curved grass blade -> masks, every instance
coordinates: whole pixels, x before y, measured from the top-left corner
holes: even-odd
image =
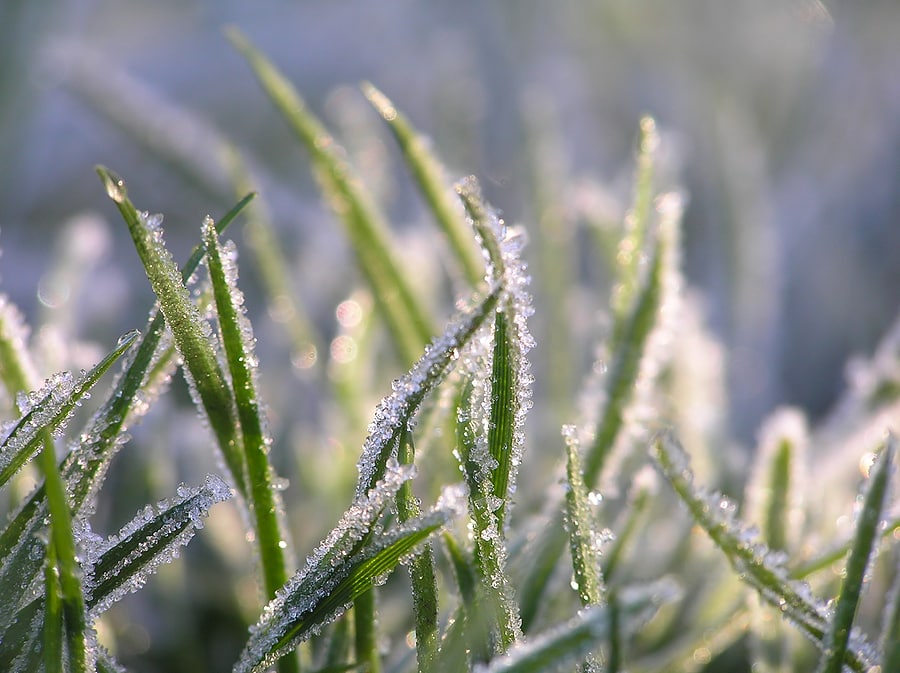
[[[388,470],[385,479],[363,497],[358,498],[325,540],[308,560],[304,569],[295,575],[266,607],[260,620],[251,630],[251,636],[234,669],[235,673],[259,672],[264,670],[333,620],[347,608],[352,601],[386,579],[386,575],[420,543],[445,523],[451,514],[448,510],[436,509],[421,517],[385,531],[381,530],[378,523],[386,507],[395,497],[402,483],[413,476],[412,468],[396,466]]]
[[[851,630],[872,552],[876,544],[896,449],[896,440],[894,436],[889,436],[871,469],[869,483],[864,496],[853,542],[834,610],[834,616],[830,621],[822,644],[823,656],[818,669],[824,673],[841,673],[851,637]]]
[[[253,347],[254,339],[251,325],[245,314],[243,296],[237,286],[237,266],[230,250],[224,250],[219,242],[212,219],[207,217],[203,224],[202,240],[206,248],[209,271],[214,293],[223,345],[230,373],[241,431],[249,485],[249,503],[259,544],[265,595],[269,601],[288,578],[284,551],[287,545],[283,522],[279,520],[283,515],[283,506],[273,485],[273,471],[267,454],[272,440],[266,431],[255,379],[256,358]]]
[[[296,90],[240,32],[232,28],[227,31],[228,38],[247,61],[261,85],[310,154],[321,191],[343,223],[361,270],[372,289],[399,354],[407,362],[413,362],[433,333],[429,316],[414,292],[412,284],[394,257],[395,246],[390,244],[383,216],[378,211],[373,200],[335,149],[334,141],[321,123],[308,109]]]
[[[118,532],[106,540],[101,540],[88,533],[81,537],[87,553],[85,591],[90,615],[95,618],[124,596],[141,588],[158,567],[177,558],[180,548],[186,545],[203,524],[203,520],[212,506],[231,497],[231,490],[219,477],[208,475],[203,485],[193,489],[180,485],[177,497],[170,504],[162,503],[153,508],[148,506]]]
[[[167,366],[173,366],[174,350],[165,346],[163,315],[155,309],[136,349],[132,351],[122,373],[81,435],[82,440],[63,460],[61,468],[73,511],[84,517],[90,510],[97,490],[115,453],[128,438],[126,431],[130,423],[147,411],[168,378]],[[46,507],[44,488],[40,486],[0,533],[0,605],[14,605],[24,594],[43,563],[44,548],[36,536],[45,527]],[[217,228],[221,233],[255,196],[248,194],[218,222]],[[195,271],[204,253],[204,248],[197,246],[181,271],[184,283]],[[0,611],[0,633],[5,629],[13,611]]]
[[[412,127],[409,121],[384,94],[369,82],[363,82],[362,87],[363,92],[388,125],[401,151],[408,168],[433,215],[435,220],[447,238],[465,278],[475,288],[483,276],[483,265],[471,241],[468,229],[452,198],[445,182],[443,167],[428,147],[428,141]]]
[[[754,588],[763,600],[778,609],[821,649],[829,621],[826,608],[815,600],[806,585],[789,579],[782,553],[770,551],[765,545],[752,541],[752,536],[733,520],[734,505],[717,494],[705,494],[695,489],[687,455],[671,434],[662,434],[655,439],[653,445],[653,457],[661,472],[687,507],[693,519],[722,551],[743,582]],[[865,647],[851,639],[850,647],[845,654],[844,663],[853,671],[861,673],[871,666]]]
[[[425,352],[408,373],[392,383],[393,392],[379,403],[358,463],[359,475],[356,493],[359,497],[369,491],[382,476],[389,458],[398,449],[401,436],[428,393],[435,388],[458,357],[459,352],[483,324],[496,305],[501,291],[500,286],[495,286],[473,309],[455,316],[443,334],[426,347]]]
[[[184,370],[199,410],[205,413],[224,459],[239,492],[245,500],[250,496],[233,396],[227,385],[209,337],[209,326],[201,318],[162,239],[161,216],[139,213],[128,197],[124,181],[104,167],[98,166],[96,170],[126,223],[152,288],[158,298],[161,310],[184,362]]]
[[[136,331],[127,334],[120,339],[117,347],[87,373],[75,380],[70,373],[66,372],[51,377],[40,391],[31,393],[23,404],[21,397],[19,404],[24,414],[0,445],[0,486],[4,485],[14,473],[31,458],[40,446],[42,432],[58,432],[67,423],[75,408],[102,376],[133,344],[140,334]]]

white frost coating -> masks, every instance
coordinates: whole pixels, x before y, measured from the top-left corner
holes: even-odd
[[[834,610],[814,596],[808,584],[791,579],[786,565],[787,557],[784,553],[771,550],[758,540],[758,534],[754,529],[743,526],[734,516],[736,508],[733,503],[719,494],[705,491],[694,484],[688,457],[675,438],[665,433],[654,442],[653,458],[657,466],[676,491],[696,522],[703,527],[725,554],[744,582],[753,587],[766,602],[780,609],[785,617],[797,625],[800,630],[818,646],[822,646],[821,640],[811,634],[826,632]],[[870,666],[870,646],[855,629],[850,638],[850,648],[863,663]]]
[[[349,607],[349,602],[336,606],[281,648],[274,649],[276,644],[291,627],[313,611],[361,561],[370,558],[412,532],[444,523],[454,513],[440,505],[422,517],[383,531],[378,520],[394,498],[402,484],[416,475],[414,465],[398,465],[395,460],[389,460],[384,479],[366,494],[356,498],[335,527],[307,560],[305,567],[287,582],[264,609],[259,621],[252,627],[250,640],[234,668],[235,673],[263,670],[300,641],[310,637]],[[374,578],[376,586],[386,580],[387,574]],[[366,546],[360,546],[364,538],[370,539]]]
[[[458,358],[459,351],[475,324],[484,317],[484,303],[473,309],[456,315],[443,334],[426,347],[423,355],[413,366],[409,372],[392,383],[392,393],[381,400],[376,409],[373,420],[368,427],[368,436],[364,444],[358,464],[359,477],[356,492],[357,497],[364,496],[374,479],[379,461],[404,424],[408,425],[424,397],[443,377],[450,363]]]
[[[85,596],[89,606],[89,616],[94,619],[123,596],[141,588],[158,567],[177,558],[181,548],[187,544],[198,529],[203,528],[203,519],[212,505],[230,498],[233,492],[222,479],[214,475],[208,475],[203,485],[197,488],[178,487],[178,496],[171,501],[160,501],[155,507],[148,505],[117,533],[104,540],[93,534],[84,522],[77,532],[77,540],[81,549],[85,571],[84,582]],[[109,561],[110,555],[118,545],[129,544],[133,535],[138,544],[121,558]],[[99,590],[103,591],[103,595],[94,595]]]

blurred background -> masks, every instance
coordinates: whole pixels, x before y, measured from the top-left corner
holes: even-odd
[[[798,404],[816,417],[826,411],[842,389],[847,358],[871,352],[898,312],[900,282],[900,4],[892,0],[859,3],[762,0],[733,2],[628,0],[482,2],[433,0],[259,2],[180,0],[1,0],[0,5],[0,285],[33,325],[64,323],[79,345],[39,332],[48,363],[89,366],[124,332],[142,324],[153,299],[126,232],[92,168],[102,162],[124,177],[137,207],[165,214],[166,240],[180,262],[197,241],[203,215],[221,216],[235,203],[225,146],[236,148],[247,162],[290,266],[293,292],[328,339],[344,325],[334,311],[355,289],[344,268],[352,263],[339,230],[318,196],[306,156],[221,31],[235,24],[285,73],[334,132],[383,206],[398,238],[409,243],[399,257],[416,270],[420,231],[431,226],[380,120],[358,90],[359,81],[372,81],[429,137],[452,178],[478,175],[488,201],[528,230],[534,244],[528,256],[539,275],[542,246],[558,241],[577,246],[578,226],[601,227],[622,217],[630,198],[640,115],[654,115],[662,137],[658,183],[686,193],[684,257],[688,280],[703,298],[708,325],[724,343],[731,429],[740,442],[752,445],[759,421],[778,404]],[[265,383],[280,394],[272,395],[275,431],[304,435],[297,422],[322,423],[315,389],[302,384],[304,363],[278,368],[290,345],[261,320],[256,320]],[[609,292],[596,289],[604,273],[581,265],[567,280],[584,316],[583,369]],[[152,444],[203,442],[202,431],[170,410],[143,441]],[[242,260],[242,284],[252,303],[261,272]],[[127,516],[101,513],[98,529],[119,526]],[[548,350],[534,351],[539,387]],[[148,470],[146,463],[124,463],[118,470]],[[299,398],[283,394],[296,384]]]

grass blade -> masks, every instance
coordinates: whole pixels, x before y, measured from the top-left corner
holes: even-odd
[[[598,605],[603,604],[603,581],[600,571],[599,539],[590,515],[591,510],[589,494],[583,480],[577,436],[574,426],[565,426],[563,432],[566,442],[567,453],[566,474],[567,478],[566,501],[566,523],[573,569],[573,581],[583,606]]]
[[[177,497],[170,503],[160,503],[154,508],[148,506],[117,533],[104,541],[87,532],[82,537],[82,543],[87,550],[87,571],[85,577],[85,586],[88,608],[92,617],[98,616],[124,596],[141,588],[158,567],[175,559],[181,547],[185,546],[203,525],[203,520],[212,506],[231,497],[231,489],[218,477],[209,474],[200,488],[179,487]]]
[[[363,92],[388,125],[401,151],[407,167],[439,226],[447,239],[464,276],[471,286],[475,287],[483,277],[483,265],[471,240],[464,220],[450,195],[444,176],[443,167],[428,147],[428,141],[412,127],[409,121],[382,92],[366,81],[362,86]]]
[[[84,517],[90,510],[96,493],[117,450],[128,438],[126,431],[130,424],[147,411],[167,380],[167,367],[172,364],[174,351],[165,347],[163,335],[165,330],[163,315],[154,310],[137,347],[132,351],[122,373],[102,404],[81,434],[82,440],[63,460],[61,468],[73,511]],[[43,563],[44,547],[38,541],[37,535],[44,526],[46,505],[44,489],[42,485],[21,508],[0,534],[0,604],[12,605],[21,597]],[[217,228],[221,233],[253,198],[254,194],[248,194],[218,222]],[[182,278],[185,282],[195,271],[204,253],[203,247],[197,247],[182,270]],[[0,633],[6,627],[12,611],[0,611]]]
[[[17,411],[21,412],[18,406],[17,397],[18,393],[27,391],[36,387],[37,375],[27,349],[28,330],[21,313],[15,305],[11,303],[6,295],[0,293],[0,378],[9,394]]]
[[[226,383],[209,336],[209,326],[202,319],[192,301],[170,254],[162,241],[159,216],[150,216],[138,212],[128,197],[124,182],[104,167],[97,167],[97,172],[128,226],[137,251],[151,285],[159,300],[160,308],[171,331],[177,347],[183,358],[186,377],[195,396],[198,409],[205,413],[225,461],[239,492],[246,501],[250,497],[233,397]]]
[[[413,602],[413,610],[416,640],[417,669],[421,673],[425,673],[432,669],[437,652],[438,622],[438,593],[433,549],[430,544],[425,544],[422,549],[414,556],[409,565]],[[408,480],[401,487],[398,493],[397,504],[398,520],[402,523],[421,515],[419,504],[412,491],[411,484]],[[401,465],[413,465],[415,458],[415,450],[411,433],[406,432],[401,439],[398,461]]]
[[[102,376],[133,344],[140,335],[137,331],[126,334],[120,339],[117,347],[87,373],[75,380],[67,371],[49,378],[41,390],[30,394],[24,404],[24,414],[0,445],[0,486],[4,485],[14,473],[31,458],[41,445],[42,432],[57,432],[67,423],[75,408]],[[23,406],[22,397],[18,405]]]
[[[251,630],[251,636],[235,668],[233,673],[256,673],[265,669],[337,617],[355,599],[383,581],[391,570],[420,543],[444,524],[451,514],[448,510],[435,509],[422,517],[384,531],[379,530],[378,522],[387,505],[394,499],[402,483],[413,475],[411,467],[396,466],[388,469],[384,480],[363,497],[358,498],[325,540],[308,560],[305,568],[294,576],[266,608],[260,621]]]
[[[234,28],[227,31],[228,38],[247,61],[264,90],[309,152],[321,190],[342,222],[363,274],[370,286],[400,355],[406,362],[413,362],[433,333],[430,317],[413,290],[413,285],[394,258],[393,250],[398,248],[389,242],[386,224],[370,196],[335,149],[334,141],[321,123],[307,108],[297,91],[245,37]]]
[[[720,495],[702,493],[694,486],[687,456],[675,438],[668,433],[657,437],[653,444],[653,456],[661,472],[687,507],[693,519],[709,536],[720,549],[738,573],[741,580],[756,590],[763,600],[777,608],[821,649],[828,626],[827,609],[813,598],[807,586],[789,579],[782,554],[770,550],[761,543],[752,542],[752,536],[730,518],[735,507]],[[870,665],[867,654],[855,645],[845,653],[844,663],[856,672],[866,671]]]
[[[245,314],[243,296],[237,286],[237,267],[231,250],[224,250],[219,241],[212,218],[204,220],[202,239],[207,251],[209,272],[214,292],[221,335],[230,373],[241,431],[249,485],[249,503],[257,535],[266,598],[271,600],[277,591],[288,579],[284,550],[287,546],[285,529],[280,519],[283,515],[283,506],[273,486],[273,472],[268,456],[271,439],[264,427],[263,411],[260,405],[255,378],[256,357],[253,351],[254,338],[251,325]]]
[[[829,623],[823,642],[823,656],[818,669],[824,673],[841,673],[851,637],[851,629],[864,582],[870,557],[876,545],[896,449],[896,438],[889,436],[871,469],[869,482],[863,501],[849,558],[846,567],[834,611],[834,617]]]

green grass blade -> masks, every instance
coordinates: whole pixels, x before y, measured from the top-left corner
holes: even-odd
[[[77,557],[70,510],[63,481],[58,470],[53,440],[48,430],[41,432],[43,443],[40,465],[44,480],[50,517],[49,544],[53,546],[53,554],[58,572],[62,611],[64,616],[66,641],[68,648],[70,670],[74,673],[86,673],[94,667],[89,660],[86,636],[87,624],[79,563]],[[49,656],[53,656],[56,646],[54,642]],[[51,602],[56,603],[55,595]]]
[[[268,458],[268,450],[271,439],[264,427],[263,411],[260,404],[255,377],[256,358],[253,347],[254,339],[251,325],[245,314],[242,295],[237,287],[237,264],[221,246],[212,219],[207,217],[203,225],[202,239],[206,248],[210,277],[213,288],[222,340],[231,378],[243,442],[249,485],[249,505],[254,521],[260,553],[265,595],[271,601],[275,593],[288,579],[284,550],[287,546],[284,524],[279,520],[283,515],[283,506],[273,486],[273,471]]]
[[[566,469],[567,485],[565,497],[566,503],[566,525],[573,569],[573,581],[583,606],[600,605],[604,599],[603,581],[600,572],[600,559],[599,540],[594,524],[591,520],[591,509],[588,491],[584,483],[581,469],[580,448],[574,426],[567,426],[563,431],[566,439],[567,457]]]
[[[147,507],[114,535],[103,542],[95,538],[86,544],[88,552],[88,569],[85,575],[85,586],[88,607],[93,618],[98,616],[125,595],[142,587],[148,577],[162,565],[175,559],[179,550],[188,543],[203,523],[202,519],[212,506],[231,497],[231,489],[219,478],[210,474],[199,488],[179,487],[177,497],[170,503],[160,503],[155,508]]]
[[[892,586],[885,604],[881,636],[879,640],[881,655],[881,671],[887,671],[900,670],[900,573],[896,573],[894,578]]]
[[[489,317],[498,300],[501,289],[498,285],[473,308],[454,317],[442,336],[433,341],[408,373],[394,382],[392,394],[382,399],[376,410],[373,428],[365,442],[359,462],[359,478],[357,486],[357,496],[365,494],[382,476],[391,453],[398,449],[400,439],[409,422],[427,395],[435,388],[458,357],[459,352]]]
[[[247,61],[264,90],[309,152],[322,192],[343,224],[362,271],[373,292],[400,356],[407,362],[413,362],[434,332],[427,312],[413,290],[413,284],[394,258],[393,250],[398,248],[389,242],[386,225],[373,200],[336,150],[333,140],[323,125],[308,109],[296,90],[240,32],[231,28],[226,35]]]
[[[46,555],[46,562],[44,570],[45,580],[45,596],[43,634],[43,658],[44,668],[47,673],[62,673],[64,668],[63,659],[64,618],[62,602],[63,601],[55,553],[53,546],[49,544]]]
[[[224,459],[238,490],[245,500],[250,497],[233,397],[220,367],[212,344],[208,336],[209,326],[203,321],[186,288],[170,254],[162,243],[159,216],[147,216],[138,212],[128,197],[124,182],[104,167],[97,167],[98,173],[126,223],[150,283],[160,303],[160,307],[183,359],[186,376],[195,395],[198,409],[205,413]]]
[[[830,620],[823,642],[823,656],[818,669],[824,673],[841,673],[851,639],[851,629],[864,583],[869,560],[876,545],[896,450],[896,438],[889,436],[871,469],[869,483],[862,502],[853,542],[834,610],[834,617]]]
[[[420,552],[415,555],[409,565],[413,602],[413,610],[416,639],[417,668],[420,673],[431,671],[437,651],[438,623],[438,593],[433,550],[430,544],[425,544]],[[412,490],[411,483],[407,480],[398,491],[397,506],[398,520],[402,523],[421,515],[418,502]],[[398,460],[400,465],[415,464],[415,450],[411,433],[405,432],[401,439]]]
[[[36,388],[37,377],[27,349],[27,340],[28,330],[21,313],[15,305],[11,303],[6,295],[0,293],[0,380],[8,392],[17,411],[21,412],[18,407],[17,394]]]
[[[490,641],[483,655],[488,658],[506,651],[521,635],[518,607],[514,602],[512,584],[506,570],[507,553],[496,512],[502,500],[493,494],[492,474],[494,463],[475,408],[480,405],[480,400],[473,400],[472,390],[474,386],[465,386],[462,392],[462,398],[458,406],[457,444],[468,488],[468,509],[472,521],[475,552],[475,563],[480,582],[476,594],[475,612],[486,611],[482,614],[489,632]]]
[[[291,579],[267,607],[260,622],[251,629],[251,637],[234,669],[235,673],[259,672],[264,670],[343,612],[352,601],[382,582],[393,568],[419,544],[446,522],[450,513],[436,509],[424,516],[383,532],[379,531],[376,524],[388,502],[395,497],[401,483],[413,474],[409,469],[397,468],[363,499],[358,500],[308,561],[306,567]]]
[[[495,513],[499,530],[504,531],[506,508],[509,497],[510,475],[513,468],[513,452],[516,405],[515,369],[513,361],[514,345],[510,343],[511,335],[508,326],[508,319],[505,311],[497,311],[495,315],[491,383],[491,406],[488,436],[488,445],[490,453],[496,464],[492,477],[493,495],[502,501]]]
[[[828,625],[827,610],[813,598],[807,586],[789,579],[782,555],[767,548],[763,544],[750,541],[751,535],[730,518],[729,512],[733,511],[733,505],[720,495],[703,493],[694,486],[687,456],[675,438],[667,433],[655,438],[653,445],[653,456],[663,475],[687,507],[694,521],[702,528],[725,555],[743,582],[754,588],[763,600],[776,608],[821,648]],[[846,652],[844,663],[854,671],[867,671],[869,664],[866,653],[855,647]]]
[[[46,432],[58,432],[68,421],[76,407],[96,384],[100,378],[133,344],[140,335],[136,331],[123,336],[116,348],[87,373],[75,380],[68,372],[52,376],[41,390],[29,395],[24,415],[0,444],[0,486],[4,485],[16,471],[31,458],[41,445],[41,433]]]
[[[80,444],[65,457],[61,467],[72,509],[82,514],[91,509],[95,495],[113,457],[126,438],[127,427],[147,411],[168,377],[166,367],[173,362],[174,350],[160,346],[165,330],[163,315],[154,310],[137,347],[130,354],[124,370],[95,415],[90,420],[82,433]],[[0,604],[11,605],[21,596],[41,567],[44,547],[38,541],[37,535],[44,526],[46,507],[44,488],[40,486],[0,533]],[[219,221],[217,228],[222,233],[254,196],[249,193]],[[197,246],[182,270],[182,278],[185,282],[195,271],[204,253],[204,248]],[[0,632],[6,627],[12,611],[0,611]]]
[[[474,287],[483,279],[483,264],[472,241],[464,219],[450,195],[445,179],[443,168],[428,146],[428,141],[412,127],[409,121],[382,92],[366,81],[362,86],[363,92],[388,125],[401,151],[406,164],[435,219],[447,239],[466,280]]]

